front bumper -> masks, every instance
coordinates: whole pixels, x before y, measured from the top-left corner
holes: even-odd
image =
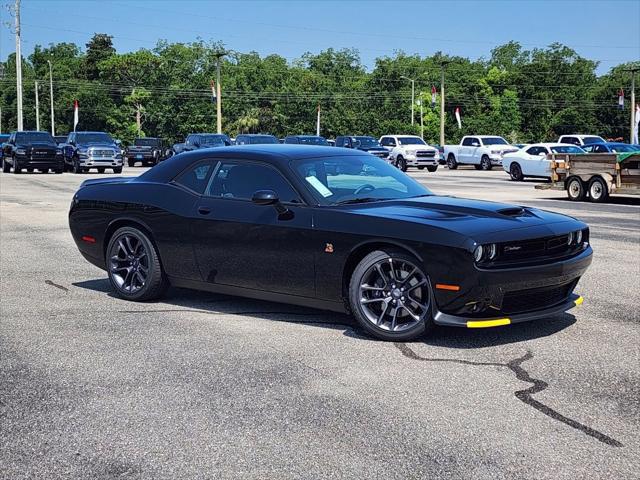
[[[115,157],[95,157],[89,156],[87,157],[78,159],[81,166],[86,168],[97,167],[123,167],[123,159]]]
[[[405,159],[408,166],[439,166],[439,156],[429,157],[419,157],[413,156],[408,155]]]
[[[434,322],[439,325],[472,328],[487,328],[508,325],[514,323],[519,323],[537,320],[561,314],[583,303],[583,297],[576,294],[572,293],[567,300],[560,304],[541,310],[500,317],[478,319],[446,314],[438,311],[434,316]]]
[[[46,157],[40,157],[34,158],[28,155],[19,155],[14,158],[19,168],[50,169],[60,169],[64,167],[64,157],[61,155]]]

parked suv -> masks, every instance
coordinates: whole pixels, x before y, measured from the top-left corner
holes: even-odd
[[[386,161],[389,161],[389,151],[381,145],[377,139],[369,136],[337,136],[335,143],[335,147],[351,148],[356,149],[370,153]]]
[[[308,135],[292,135],[285,137],[283,143],[288,144],[316,145],[321,146],[330,146],[326,139],[322,136]]]
[[[278,139],[275,136],[266,134],[241,134],[236,137],[235,142],[236,145],[262,144],[276,144],[280,143]]]
[[[146,137],[142,138],[136,138],[131,146],[125,148],[124,156],[129,167],[133,167],[139,161],[143,166],[154,165],[163,160],[164,160],[164,143],[162,139],[153,137]]]
[[[48,132],[32,131],[19,131],[11,133],[7,141],[3,144],[2,169],[4,173],[9,173],[12,167],[15,174],[21,173],[22,169],[32,172],[36,169],[42,172],[47,172],[51,169],[56,173],[63,173],[64,169],[64,162],[62,151],[56,144],[52,136]]]
[[[212,148],[232,145],[231,139],[226,134],[202,133],[192,133],[187,136],[185,142],[175,144],[167,151],[166,158],[183,152],[196,150],[203,148]]]
[[[123,161],[120,149],[111,136],[105,132],[93,132],[85,131],[83,132],[73,132],[69,133],[66,144],[62,145],[64,154],[65,168],[76,173],[82,173],[94,168],[100,173],[104,173],[107,168],[113,169],[114,173],[118,174],[122,172],[123,165]]]
[[[421,137],[410,135],[387,135],[381,137],[379,141],[382,146],[390,151],[389,159],[395,166],[405,172],[409,166],[424,170],[425,166],[429,172],[435,172],[438,167],[439,153],[437,149],[428,145]]]

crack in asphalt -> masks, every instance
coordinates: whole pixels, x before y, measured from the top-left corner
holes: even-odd
[[[492,366],[509,368],[515,375],[518,380],[533,384],[529,389],[514,391],[515,396],[524,403],[534,408],[540,412],[557,421],[561,422],[586,434],[609,446],[622,447],[622,443],[590,427],[563,415],[550,407],[532,397],[533,394],[541,392],[547,388],[549,384],[542,380],[531,377],[527,370],[522,367],[522,363],[533,358],[533,354],[529,351],[521,357],[512,360],[507,363],[487,362],[477,362],[459,359],[431,358],[422,357],[415,353],[410,347],[403,343],[394,343],[404,356],[410,359],[415,360],[429,362],[444,362],[475,366]]]
[[[53,282],[53,281],[47,279],[44,283],[64,291],[67,292],[70,290],[68,288],[61,285]]]

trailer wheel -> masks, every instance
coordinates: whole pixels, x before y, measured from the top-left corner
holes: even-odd
[[[603,178],[599,176],[594,176],[589,182],[589,196],[591,201],[597,203],[603,202],[607,199],[609,194],[607,185]]]
[[[567,194],[569,199],[573,201],[583,201],[585,194],[585,190],[584,185],[582,181],[579,177],[572,177],[567,181],[566,188]]]

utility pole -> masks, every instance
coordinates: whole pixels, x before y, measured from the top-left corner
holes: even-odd
[[[20,0],[15,0],[15,30],[16,52],[16,76],[17,98],[17,129],[22,132],[23,128],[23,110],[22,87],[21,49],[21,41],[20,34],[21,36],[20,15]]]
[[[229,52],[223,51],[219,51],[216,55],[217,62],[216,63],[216,95],[217,99],[216,104],[217,112],[216,110],[217,131],[218,135],[222,133],[222,110],[221,87],[221,59]]]
[[[55,130],[54,107],[53,87],[52,72],[52,65],[50,60],[46,60],[49,66],[50,80],[50,98],[51,120],[51,135],[55,137]]]
[[[419,107],[420,105],[420,125],[421,137],[424,141],[424,133],[423,114],[423,107],[422,92],[420,96],[421,97],[418,101]]]
[[[35,103],[36,123],[36,131],[40,131],[39,107],[38,83],[37,79],[35,82]]]
[[[414,125],[414,113],[415,93],[415,79],[414,79],[404,76],[399,77],[410,81],[412,86],[411,107],[411,124]]]
[[[451,62],[447,61],[443,61],[441,64],[441,94],[440,117],[440,146],[444,146],[445,142],[445,66]]]
[[[630,131],[630,144],[634,144],[635,136],[634,134],[635,130],[635,120],[636,122],[635,115],[636,110],[635,99],[635,75],[639,68],[630,69],[632,78],[631,91],[631,102]]]

